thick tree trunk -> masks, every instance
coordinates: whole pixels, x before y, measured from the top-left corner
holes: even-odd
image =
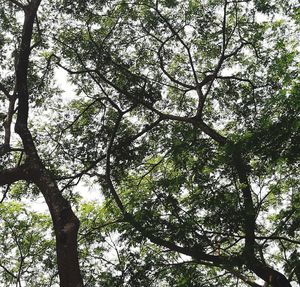
[[[22,140],[23,145],[26,156],[26,163],[18,168],[6,171],[12,180],[17,180],[24,179],[37,185],[44,197],[48,206],[52,218],[56,239],[56,245],[58,269],[61,287],[82,287],[83,283],[80,271],[77,247],[77,235],[79,227],[79,220],[73,212],[69,203],[62,195],[55,181],[40,159],[30,131],[28,127],[29,99],[28,84],[27,85],[28,77],[29,58],[31,51],[31,42],[34,22],[41,0],[32,0],[28,5],[24,5],[18,2],[15,2],[24,9],[25,16],[19,53],[17,60],[16,75],[16,82],[14,96],[18,97],[18,110],[15,130]]]
[[[56,248],[58,269],[61,287],[82,287],[83,283],[79,266],[77,244],[77,235],[79,227],[79,221],[78,219],[72,210],[70,204],[62,195],[55,182],[47,171],[43,170],[39,176],[32,180],[38,186],[44,197],[48,206],[52,218],[56,239]]]
[[[269,267],[255,259],[252,259],[248,264],[249,269],[253,271],[256,275],[263,279],[266,282],[273,287],[291,287],[291,285],[289,281],[284,275],[277,271]]]

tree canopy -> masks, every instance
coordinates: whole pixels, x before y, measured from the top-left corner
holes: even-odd
[[[2,194],[0,201],[0,281],[3,286],[59,286],[64,287],[97,286],[222,286],[287,287],[300,285],[300,197],[299,188],[300,128],[299,113],[300,109],[299,44],[300,11],[298,1],[234,0],[125,0],[99,1],[0,0],[0,118],[3,128],[0,133],[0,182]],[[35,210],[35,202],[42,198],[47,204],[49,215]],[[87,201],[89,188],[97,192],[99,201]]]

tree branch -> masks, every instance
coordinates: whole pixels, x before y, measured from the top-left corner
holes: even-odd
[[[0,186],[7,185],[9,185],[16,182],[20,180],[28,180],[30,177],[30,173],[27,166],[24,164],[17,167],[0,171]]]
[[[9,100],[11,96],[9,92],[6,88],[1,82],[0,84],[0,91],[2,91],[5,96],[6,96]]]
[[[188,84],[186,84],[174,78],[166,69],[164,65],[164,61],[162,56],[161,53],[164,48],[164,45],[172,38],[177,34],[174,34],[168,38],[164,41],[162,42],[157,52],[157,55],[159,59],[160,65],[160,67],[163,72],[169,79],[170,80],[176,84],[180,85],[181,86],[190,90],[194,90],[195,88],[196,87]]]
[[[38,158],[37,152],[34,144],[32,138],[31,134],[28,129],[28,112],[29,108],[28,106],[29,96],[27,82],[28,70],[29,62],[29,58],[31,50],[30,45],[32,37],[33,32],[33,28],[34,22],[39,5],[42,0],[32,0],[25,10],[25,17],[23,27],[21,44],[20,45],[18,59],[16,69],[16,79],[15,92],[18,98],[18,110],[16,123],[15,130],[19,135],[21,137],[26,154],[34,156],[36,158]]]
[[[20,1],[14,0],[9,0],[10,2],[14,4],[20,8],[22,8],[24,10],[26,6],[19,2]]]

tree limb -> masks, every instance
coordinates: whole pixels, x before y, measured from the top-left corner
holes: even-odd
[[[20,180],[28,180],[30,177],[30,173],[27,166],[24,164],[17,167],[11,168],[0,171],[0,186],[13,184],[14,183]]]

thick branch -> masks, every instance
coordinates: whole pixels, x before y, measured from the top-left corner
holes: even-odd
[[[10,2],[14,4],[20,8],[25,9],[25,6],[23,4],[16,0],[9,0]]]
[[[245,236],[245,254],[247,258],[255,257],[254,253],[255,239],[255,226],[256,214],[252,197],[250,184],[248,180],[247,171],[247,166],[242,156],[240,149],[237,144],[233,153],[233,164],[236,170],[244,200],[244,221],[243,221]]]
[[[28,166],[24,165],[20,165],[20,166],[13,168],[0,171],[0,186],[13,184],[14,183],[21,180],[28,180],[29,178],[29,173]]]
[[[267,266],[256,259],[252,259],[247,265],[247,267],[251,270],[258,276],[268,283],[273,287],[291,287],[291,285],[287,278],[282,274],[280,272],[276,271],[270,267]]]
[[[15,92],[18,99],[18,110],[17,119],[15,127],[16,132],[19,134],[22,140],[26,154],[31,155],[37,158],[37,153],[30,133],[27,127],[28,123],[28,105],[29,97],[27,83],[28,70],[29,62],[29,58],[31,50],[30,45],[32,37],[33,31],[33,26],[37,11],[41,0],[34,0],[25,8],[25,17],[23,27],[21,44],[20,46],[17,65],[16,68],[16,81]]]

